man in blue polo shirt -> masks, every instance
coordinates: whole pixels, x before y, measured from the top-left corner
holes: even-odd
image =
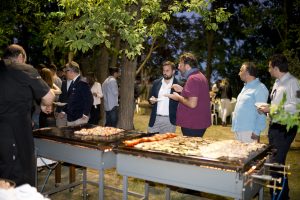
[[[234,110],[232,124],[232,130],[235,134],[235,138],[240,141],[249,143],[250,142],[259,141],[260,133],[265,129],[266,125],[266,115],[258,112],[255,103],[267,102],[268,96],[268,91],[264,84],[257,78],[257,68],[253,62],[246,62],[242,64],[239,74],[241,80],[246,83],[237,98],[237,102]]]

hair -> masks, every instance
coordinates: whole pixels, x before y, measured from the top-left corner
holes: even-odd
[[[113,73],[118,73],[119,72],[119,68],[115,67],[110,67],[109,70],[109,75],[113,76],[115,74]]]
[[[246,70],[247,70],[250,76],[257,77],[257,72],[258,74],[256,65],[252,62],[244,62],[242,65],[246,66]]]
[[[40,73],[43,68],[47,68],[45,64],[41,63],[37,65],[36,64],[35,69],[37,69],[39,73]]]
[[[223,78],[225,79],[222,79],[220,84],[224,86],[229,86],[230,84],[228,78]]]
[[[214,83],[219,84],[223,81],[221,79],[217,79],[219,80],[215,80],[217,81]]]
[[[174,68],[176,68],[174,63],[170,61],[165,61],[164,63],[163,61],[163,66],[162,67],[170,65],[168,66],[171,66],[171,69],[174,70],[176,69]]]
[[[47,83],[50,88],[54,87],[53,86],[53,79],[52,75],[51,70],[47,68],[43,68],[40,73],[41,76],[43,80]]]
[[[79,64],[74,61],[71,61],[69,62],[65,65],[67,69],[68,68],[72,70],[72,71],[79,74],[80,73],[80,69]]]
[[[96,81],[96,78],[94,72],[89,72],[86,74],[87,82],[88,83],[90,87],[92,87]]]
[[[48,68],[52,71],[55,72],[57,72],[57,68],[55,64],[51,63]]]
[[[189,64],[192,68],[196,68],[198,67],[198,63],[196,58],[192,53],[188,52],[184,53],[181,55],[179,60],[181,61],[179,62],[184,62],[184,64]]]
[[[3,57],[5,59],[12,59],[17,58],[21,53],[26,60],[26,53],[23,47],[19,45],[15,44],[11,44],[13,45],[10,45],[5,49]]]
[[[270,64],[271,64],[272,68],[277,67],[278,67],[279,71],[282,72],[288,72],[288,61],[286,57],[282,54],[276,54],[272,56],[271,56],[269,60]]]

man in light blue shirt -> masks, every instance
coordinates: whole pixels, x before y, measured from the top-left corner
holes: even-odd
[[[242,64],[239,74],[241,80],[246,83],[237,98],[237,102],[234,111],[232,123],[232,130],[235,134],[235,138],[240,141],[249,143],[250,142],[259,141],[260,133],[265,129],[266,125],[266,115],[258,112],[255,103],[266,103],[267,101],[269,92],[268,91],[264,84],[260,82],[258,78],[256,78],[257,74],[257,69],[254,63],[250,62],[246,62]]]

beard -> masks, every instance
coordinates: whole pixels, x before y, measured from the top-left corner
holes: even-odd
[[[172,75],[170,76],[163,74],[163,78],[166,80],[170,80],[173,76]]]

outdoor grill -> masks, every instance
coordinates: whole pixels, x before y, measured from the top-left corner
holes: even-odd
[[[74,134],[74,131],[84,128],[91,128],[96,126],[87,124],[83,126],[69,127],[58,128],[54,127],[48,128],[44,128],[33,131],[36,151],[36,155],[39,157],[43,157],[54,160],[61,161],[72,164],[95,169],[99,171],[99,180],[98,184],[99,188],[99,199],[104,199],[104,170],[106,169],[115,168],[116,164],[116,155],[111,149],[116,146],[124,139],[128,139],[140,136],[143,134],[133,131],[124,131],[110,137],[92,136],[79,136]],[[57,188],[49,191],[44,194],[50,194],[70,188],[81,183],[77,182]],[[85,198],[86,186],[87,181],[84,172],[83,185],[84,198]]]
[[[119,145],[115,150],[117,154],[117,172],[123,176],[123,199],[127,199],[127,194],[126,194],[128,185],[127,181],[128,177],[133,177],[155,182],[204,192],[231,197],[235,199],[250,199],[258,193],[261,200],[263,197],[263,186],[255,181],[253,178],[254,173],[258,177],[264,174],[264,164],[267,160],[269,154],[271,150],[270,146],[266,145],[257,151],[250,154],[248,158],[242,159],[227,158],[213,159],[203,157],[191,156],[187,156],[148,150],[143,150],[123,145]],[[166,194],[166,199],[170,199],[170,196]],[[147,190],[144,195],[148,195]]]
[[[122,131],[115,135],[109,137],[95,136],[82,136],[74,134],[75,131],[84,128],[91,128],[96,126],[91,125],[57,128],[45,128],[34,131],[34,136],[37,156],[43,157],[99,170],[99,199],[104,199],[104,169],[116,168],[118,173],[123,176],[123,199],[127,199],[128,194],[133,194],[128,189],[128,177],[133,177],[141,179],[184,188],[225,196],[231,197],[235,199],[250,199],[258,193],[261,200],[263,196],[263,185],[257,182],[258,179],[265,174],[265,169],[264,165],[271,150],[270,146],[265,145],[257,151],[253,152],[246,158],[240,159],[230,158],[223,158],[215,159],[198,156],[189,156],[150,150],[143,150],[132,147],[128,147],[123,144],[124,141],[144,137],[146,133],[141,133],[133,131]],[[67,188],[74,187],[75,183],[64,187],[54,189],[53,193]],[[84,175],[83,182],[84,195],[87,184],[86,178]],[[146,183],[144,198],[148,198],[148,186]],[[171,198],[167,194],[166,199]],[[148,137],[152,135],[147,134]]]

